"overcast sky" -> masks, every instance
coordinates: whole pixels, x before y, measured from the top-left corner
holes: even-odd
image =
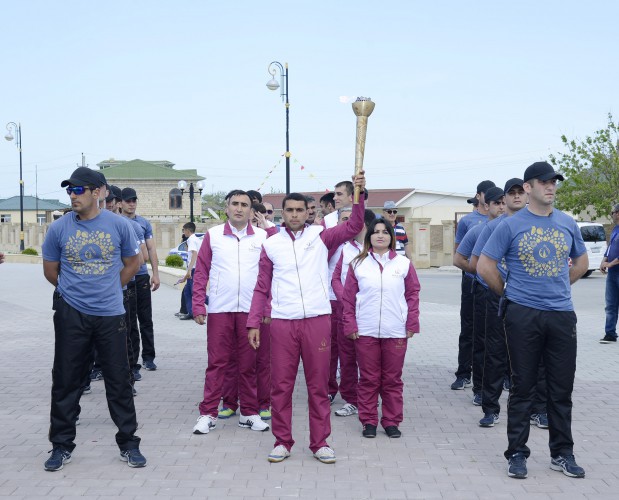
[[[81,161],[83,151],[91,168],[104,159],[170,160],[179,168],[193,168],[206,178],[207,191],[261,188],[262,192],[285,189],[285,110],[278,93],[267,90],[267,66],[273,59],[290,65],[290,94],[291,190],[317,192],[351,176],[354,165],[355,117],[344,97],[369,96],[377,105],[369,120],[365,161],[369,188],[414,188],[472,194],[478,181],[488,178],[501,185],[510,177],[521,176],[527,165],[563,148],[559,136],[583,137],[606,125],[609,111],[619,117],[619,68],[617,62],[619,2],[561,0],[504,2],[494,1],[294,1],[108,0],[101,2],[62,0],[3,1],[0,24],[4,47],[0,83],[0,127],[10,120],[22,123],[25,194],[35,194],[35,169],[37,165],[39,196],[67,200],[59,185]],[[19,194],[18,152],[13,143],[0,142],[0,199]]]

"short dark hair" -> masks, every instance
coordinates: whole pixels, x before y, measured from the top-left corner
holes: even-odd
[[[332,192],[328,192],[320,198],[319,202],[327,205],[331,205],[334,209],[335,208],[334,201],[334,193]]]
[[[183,224],[183,229],[187,229],[191,231],[193,233],[195,233],[196,229],[196,227],[195,223],[191,222],[190,222]]]
[[[308,195],[306,195],[306,198],[308,203],[313,202],[315,202],[316,201],[314,196]]]
[[[252,199],[248,192],[241,190],[236,189],[238,190],[233,190],[228,193],[225,198],[225,201],[228,203],[233,196],[247,196],[249,199],[251,205]]]
[[[307,210],[308,206],[307,197],[300,193],[291,193],[287,195],[283,198],[282,205],[282,209],[284,209],[287,201],[289,200],[294,201],[302,201]]]
[[[252,204],[252,209],[257,212],[264,214],[266,213],[266,207],[261,203],[256,203]]]
[[[353,194],[354,190],[353,183],[350,181],[342,181],[335,185],[335,188],[344,187],[345,187],[346,190],[348,195],[350,196]]]
[[[364,222],[367,229],[371,223],[377,218],[375,213],[371,210],[369,209],[365,209],[364,216]]]
[[[262,197],[261,193],[255,190],[248,190],[246,193],[250,198],[253,202],[254,199],[257,199],[259,203],[262,203],[263,198]]]

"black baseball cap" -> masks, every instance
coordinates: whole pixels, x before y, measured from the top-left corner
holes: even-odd
[[[476,193],[479,194],[483,193],[485,194],[487,190],[493,187],[495,187],[495,183],[489,180],[484,180],[477,185],[477,188]]]
[[[106,198],[106,202],[109,202],[115,200],[121,200],[122,198],[121,189],[117,186],[113,185],[109,185],[108,188],[110,193]]]
[[[69,179],[63,180],[60,187],[73,186],[91,186],[100,187],[106,183],[104,178],[102,183],[101,180],[102,174],[87,167],[78,167],[71,175]]]
[[[476,206],[479,204],[479,200],[475,197],[473,197],[468,199],[467,198],[467,203]]]
[[[524,183],[522,179],[516,178],[512,178],[507,181],[504,188],[504,193],[508,193],[514,186],[517,186],[522,187]]]
[[[523,178],[525,183],[533,179],[538,179],[544,181],[555,179],[562,181],[565,179],[561,174],[556,172],[550,164],[546,162],[535,162],[526,169]]]
[[[136,199],[137,201],[137,194],[135,190],[135,189],[128,187],[122,189],[121,196],[122,201],[128,201],[132,199]]]
[[[488,203],[495,201],[497,201],[503,197],[504,196],[504,192],[501,188],[497,187],[490,187],[485,193],[485,202]]]

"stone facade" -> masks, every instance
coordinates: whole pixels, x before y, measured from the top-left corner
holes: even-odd
[[[190,218],[190,202],[188,189],[185,190],[182,199],[182,208],[170,208],[170,191],[177,188],[178,181],[166,180],[138,180],[127,182],[127,180],[116,179],[109,177],[108,182],[121,188],[127,187],[131,187],[135,189],[138,197],[137,213],[149,219],[168,221],[177,221],[188,222]],[[201,198],[197,189],[194,196],[194,218],[198,218],[201,213]]]

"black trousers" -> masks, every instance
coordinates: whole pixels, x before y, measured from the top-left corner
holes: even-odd
[[[140,349],[140,334],[138,326],[137,307],[137,298],[136,281],[130,281],[127,286],[126,296],[129,304],[129,308],[126,307],[126,311],[129,315],[129,320],[127,324],[129,341],[132,347],[131,351],[129,354],[129,363],[132,370],[141,368],[141,366],[138,362]]]
[[[572,311],[545,311],[531,308],[510,302],[507,306],[504,322],[509,360],[512,374],[512,386],[508,406],[508,448],[505,453],[506,458],[517,452],[523,452],[528,458],[530,451],[526,444],[528,440],[530,427],[529,421],[538,382],[540,361],[543,359],[546,370],[547,402],[547,410],[549,423],[549,445],[551,457],[573,453],[573,440],[571,430],[572,408],[572,395],[576,366],[577,343],[576,314]]]
[[[116,442],[121,450],[139,448],[140,438],[136,436],[137,422],[128,365],[125,315],[113,316],[94,316],[83,314],[72,307],[61,298],[56,299],[54,319],[55,339],[55,351],[52,378],[51,405],[49,439],[55,447],[61,447],[71,452],[75,447],[76,426],[75,422],[80,410],[79,401],[82,391],[82,386],[90,366],[93,344],[98,352],[98,359],[105,374],[104,381],[110,416],[117,427]]]
[[[495,294],[492,290],[488,289],[485,296],[485,350],[483,368],[482,395],[482,409],[484,413],[500,413],[499,399],[502,393],[504,377],[508,368],[507,349],[504,326],[502,320],[498,315],[499,296]]]
[[[461,329],[458,344],[458,366],[455,377],[471,379],[472,367],[473,339],[474,305],[474,297],[472,291],[472,279],[463,272],[461,284],[461,300],[460,317]]]
[[[484,365],[485,344],[486,310],[485,300],[486,298],[486,288],[474,279],[473,285],[474,303],[473,343],[473,360],[472,364],[473,378],[472,377],[473,385],[472,389],[475,394],[482,392],[482,385]]]
[[[152,317],[152,307],[150,283],[150,277],[147,273],[146,275],[136,275],[135,279],[137,306],[137,316],[139,323],[139,328],[142,345],[142,361],[153,361],[155,358],[154,333]],[[139,357],[139,337],[138,339],[137,348],[134,346],[137,351]]]

